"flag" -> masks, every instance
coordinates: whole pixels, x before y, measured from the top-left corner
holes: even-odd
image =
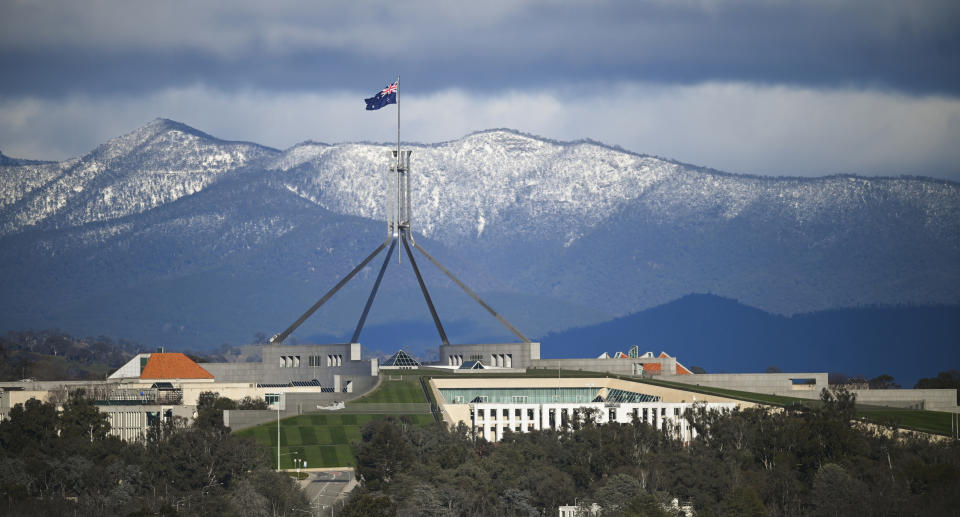
[[[366,110],[377,110],[389,104],[396,104],[397,100],[396,100],[398,85],[397,81],[387,86],[373,97],[365,99],[366,105]]]

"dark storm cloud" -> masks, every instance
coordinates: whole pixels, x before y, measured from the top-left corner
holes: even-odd
[[[119,2],[115,3],[53,2],[4,4],[0,40],[0,67],[9,72],[0,84],[0,95],[85,93],[126,92],[202,84],[225,90],[248,88],[295,91],[377,85],[397,71],[416,81],[419,91],[538,88],[552,82],[637,81],[690,84],[707,81],[738,81],[823,87],[879,87],[914,93],[960,93],[960,30],[960,2],[935,0],[910,1],[858,0],[853,1],[763,2],[669,1],[640,2],[495,2],[469,5],[451,2],[404,2],[393,5],[236,2],[217,4]]]
[[[362,100],[401,73],[405,140],[431,142],[455,139],[472,131],[505,126],[559,140],[591,138],[629,149],[734,172],[815,176],[835,173],[931,175],[960,181],[960,58],[960,0],[749,0],[545,1],[491,0],[469,4],[449,1],[341,2],[234,0],[225,2],[114,0],[0,0],[0,148],[8,156],[60,160],[81,154],[158,116],[179,120],[225,139],[250,140],[280,148],[308,139],[335,142],[364,140],[389,141],[396,136],[389,115],[365,113]]]

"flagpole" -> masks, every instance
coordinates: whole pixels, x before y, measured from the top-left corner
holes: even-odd
[[[396,162],[396,189],[397,197],[396,201],[397,213],[394,231],[396,236],[399,236],[400,212],[401,205],[400,200],[401,193],[400,172],[400,102],[399,87],[400,77],[398,74],[396,91],[397,111],[397,139]],[[398,252],[398,263],[402,263],[401,254]]]
[[[399,172],[400,156],[400,108],[399,97],[400,99],[399,91],[399,87],[400,77],[398,74],[397,83],[396,97],[397,103],[397,141],[397,162],[398,170]]]

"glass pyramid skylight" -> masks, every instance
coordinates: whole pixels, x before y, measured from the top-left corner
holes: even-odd
[[[383,362],[380,366],[383,367],[403,367],[418,368],[422,365],[418,361],[409,355],[401,349]]]

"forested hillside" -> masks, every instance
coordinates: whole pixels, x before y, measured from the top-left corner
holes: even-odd
[[[270,452],[251,440],[230,435],[221,425],[203,425],[216,419],[201,419],[195,427],[185,427],[178,421],[152,428],[145,443],[126,443],[108,435],[109,426],[104,415],[81,394],[74,394],[59,414],[53,405],[31,400],[12,409],[7,420],[0,423],[0,515],[23,516],[79,515],[84,516],[125,515],[129,516],[172,515],[234,516],[239,515],[301,515],[309,509],[306,499],[289,477],[270,470]]]
[[[470,438],[468,429],[419,428],[394,419],[369,423],[357,452],[358,475],[364,480],[341,515],[360,516],[426,515],[441,516],[520,516],[555,515],[559,505],[598,503],[606,516],[651,516],[678,515],[665,509],[674,497],[692,504],[698,517],[723,516],[860,516],[953,515],[960,504],[960,443],[952,441],[928,442],[885,429],[851,425],[854,401],[842,391],[835,397],[828,395],[822,408],[750,409],[721,414],[698,411],[686,415],[702,436],[690,444],[680,443],[644,423],[595,425],[590,419],[570,432],[547,430],[507,434],[496,444]]]

